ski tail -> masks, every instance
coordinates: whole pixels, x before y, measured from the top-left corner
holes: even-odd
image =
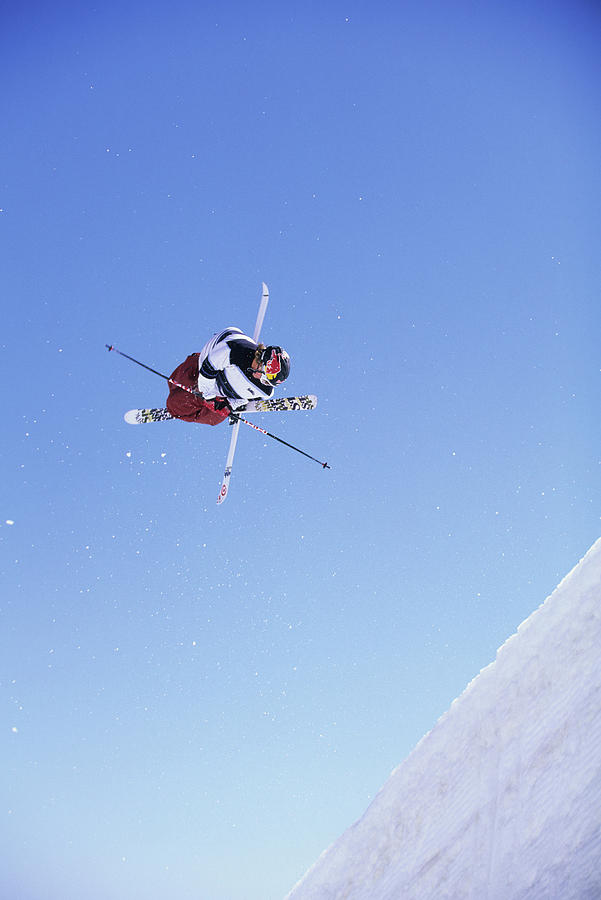
[[[124,415],[125,421],[129,424],[143,424],[153,422],[170,420],[174,418],[166,408],[148,408],[146,409],[134,409],[127,411]]]

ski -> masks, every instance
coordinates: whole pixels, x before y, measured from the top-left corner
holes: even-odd
[[[237,408],[234,412],[247,414],[259,412],[284,411],[303,411],[315,409],[317,405],[317,397],[312,395],[297,396],[250,401],[243,406]],[[160,408],[133,409],[126,412],[123,417],[128,424],[144,424],[154,422],[170,420],[174,418],[165,407]]]
[[[228,493],[234,456],[239,432],[240,421],[236,420],[233,425],[231,437],[224,474],[216,503],[221,504],[226,498]],[[258,343],[259,337],[263,323],[269,299],[269,293],[267,285],[263,281],[262,286],[262,294],[253,334],[253,342]]]

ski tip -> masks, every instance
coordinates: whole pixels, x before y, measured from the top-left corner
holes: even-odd
[[[229,483],[232,469],[231,464],[227,464],[219,493],[217,500],[217,504],[223,503],[227,496],[229,489]],[[231,437],[234,438],[234,435]],[[235,440],[234,445],[235,447]],[[239,422],[238,425],[239,428]]]
[[[124,420],[129,424],[137,424],[137,417],[138,409],[133,409],[128,411],[124,415]]]

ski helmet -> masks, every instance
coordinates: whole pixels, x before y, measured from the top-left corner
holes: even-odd
[[[287,352],[278,346],[267,346],[262,354],[262,362],[265,368],[265,374],[270,383],[275,384],[279,384],[286,380],[290,371],[290,358]]]

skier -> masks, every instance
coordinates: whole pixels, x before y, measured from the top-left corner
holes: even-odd
[[[258,344],[236,327],[229,327],[209,340],[200,352],[189,355],[186,360],[175,369],[170,378],[170,391],[165,405],[172,415],[186,421],[216,425],[228,417],[233,410],[250,400],[263,399],[271,396],[274,385],[282,383],[288,376],[290,369],[290,357],[281,347]],[[182,388],[178,384],[201,394],[197,396]]]

